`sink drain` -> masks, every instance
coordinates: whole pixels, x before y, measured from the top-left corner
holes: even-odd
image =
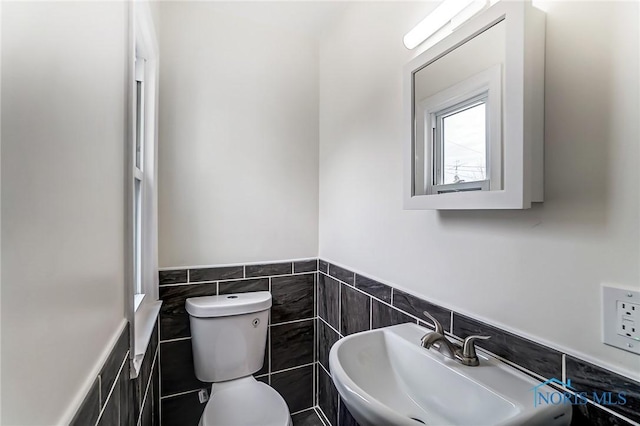
[[[409,416],[410,419],[415,421],[421,424],[427,424],[422,420],[420,419],[415,417]]]

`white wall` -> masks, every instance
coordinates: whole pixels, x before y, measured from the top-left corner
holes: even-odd
[[[639,194],[637,188],[639,180],[639,59],[638,4],[634,2],[543,2],[547,14],[545,203],[527,211],[474,211],[462,212],[406,211],[402,209],[402,66],[419,53],[404,49],[401,37],[429,12],[433,3],[363,3],[354,5],[320,42],[320,256],[371,275],[426,298],[546,342],[628,374],[637,374],[639,356],[603,345],[600,336],[600,286],[603,282],[640,288]]]
[[[2,150],[1,154],[2,256],[2,416],[0,423],[8,425],[49,425],[67,423],[96,375],[124,318],[123,237],[124,206],[125,69],[127,34],[127,4],[120,2],[99,3],[63,2],[2,2]]]
[[[311,38],[297,35],[243,16],[246,12],[240,1],[237,14],[233,3],[205,2],[163,2],[160,6],[161,16],[159,166],[159,262],[161,267],[249,262],[317,256],[318,178],[318,77],[317,44]]]

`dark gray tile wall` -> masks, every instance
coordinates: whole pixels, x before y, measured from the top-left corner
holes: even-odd
[[[317,311],[318,317],[316,350],[319,363],[317,379],[318,406],[324,415],[333,425],[347,426],[357,424],[338,397],[329,374],[328,355],[331,347],[337,340],[350,333],[408,322],[418,323],[423,326],[432,327],[429,320],[421,313],[426,310],[438,320],[448,332],[460,338],[475,334],[490,335],[491,339],[477,343],[478,346],[516,364],[542,378],[562,378],[563,353],[528,339],[457,313],[438,305],[320,259],[317,292]],[[566,355],[566,377],[570,378],[575,390],[590,392],[626,392],[627,404],[606,407],[631,420],[640,422],[640,383],[597,366]],[[611,413],[594,403],[574,407],[572,425],[632,425],[627,420]]]
[[[318,405],[331,425],[337,425],[338,405],[339,395],[328,372],[321,366],[317,366],[318,383]]]
[[[546,378],[562,378],[562,354],[557,351],[497,328],[458,314],[454,313],[454,334],[462,338],[472,335],[487,335],[492,337],[482,342],[479,346]]]
[[[314,319],[307,320],[271,326],[271,371],[277,371],[287,369],[306,364],[314,363]]]
[[[321,420],[318,414],[314,408],[306,410],[292,416],[294,426],[324,426],[324,424]]]
[[[206,281],[215,281],[242,278],[244,277],[244,268],[241,266],[233,266],[229,267],[198,268],[188,269],[188,280],[182,281],[180,283],[188,282],[192,283]],[[175,269],[172,273],[178,273]],[[160,270],[160,274],[164,273]]]
[[[311,260],[299,261],[293,263],[294,274],[295,273],[312,272],[316,272],[318,269],[318,259],[313,259]]]
[[[314,306],[314,285],[315,273],[308,274],[277,277],[271,278],[271,291],[273,299],[273,303],[271,311],[271,319],[272,323],[279,323],[315,317]]]
[[[330,371],[329,362],[329,352],[331,347],[337,342],[340,337],[338,333],[322,320],[318,319],[317,322],[317,342],[318,348],[317,361],[328,371]]]
[[[318,283],[317,308],[318,316],[322,318],[337,331],[340,327],[339,322],[340,320],[339,315],[340,283],[336,280],[321,273],[317,278]]]
[[[402,312],[388,305],[382,303],[376,300],[372,300],[372,329],[390,326],[410,322],[415,322],[415,319],[414,319]]]
[[[313,388],[314,374],[313,372],[314,364],[310,364],[305,366],[271,374],[271,386],[283,397],[287,404],[291,413],[295,413],[299,411],[307,409],[313,406]]]
[[[471,334],[491,335],[491,340],[479,342],[479,346],[544,378],[562,378],[563,354],[546,346],[474,319],[323,260],[310,260],[230,267],[195,268],[160,272],[160,295],[164,301],[160,321],[161,350],[162,370],[161,384],[163,425],[196,425],[205,406],[198,401],[196,390],[211,386],[195,379],[190,348],[190,330],[184,303],[187,297],[247,291],[271,290],[273,297],[268,349],[265,354],[265,366],[257,375],[259,380],[271,385],[283,396],[293,414],[294,426],[321,424],[313,406],[325,420],[336,426],[358,425],[340,399],[329,373],[329,350],[343,336],[356,332],[408,322],[433,327],[422,313],[426,309],[443,324],[445,330],[461,338]],[[640,421],[640,383],[566,355],[566,373],[577,390],[625,390],[629,404],[611,409],[631,420]],[[572,425],[631,425],[628,421],[591,402],[574,408]]]
[[[271,291],[273,298],[264,366],[256,375],[257,379],[271,385],[283,396],[292,414],[315,406],[314,383],[316,313],[314,300],[315,296],[318,263],[316,259],[309,260],[234,266],[175,269],[159,272],[160,284],[160,297],[163,301],[160,317],[160,383],[162,425],[167,426],[177,425],[184,426],[197,425],[206,404],[200,404],[197,393],[201,389],[210,389],[210,383],[200,382],[195,376],[193,364],[189,318],[184,305],[188,297],[256,291]]]
[[[450,332],[451,314],[451,310],[439,306],[409,294],[396,289],[393,289],[393,305],[399,309],[431,324],[431,321],[424,316],[424,311],[428,312],[440,322],[446,332]]]
[[[340,333],[345,336],[370,329],[371,319],[371,298],[364,294],[348,286],[342,285],[341,290]]]
[[[282,275],[291,274],[293,271],[293,267],[292,262],[284,262],[282,263],[274,263],[255,265],[249,265],[245,266],[246,277],[254,277],[267,276]]]
[[[355,281],[355,287],[387,303],[391,303],[391,287],[369,278],[356,274]]]
[[[129,328],[128,323],[116,343],[85,399],[71,422],[71,426],[86,426],[90,425],[111,426],[155,426],[160,425],[159,409],[158,354],[158,325],[155,326],[151,339],[144,357],[139,376],[135,379],[130,379],[129,360]],[[158,386],[153,385],[158,382]]]
[[[338,426],[360,426],[357,422],[352,416],[348,409],[342,400],[343,399],[339,399],[338,404],[339,404],[338,415]]]
[[[613,390],[620,391],[624,390],[626,402],[624,405],[610,405],[608,408],[621,414],[632,420],[640,423],[640,383],[631,380],[623,376],[616,374],[597,366],[575,358],[570,356],[566,356],[566,376],[571,379],[571,384],[577,391],[586,392],[592,396],[594,391],[600,395],[604,392],[609,392]],[[640,362],[638,368],[640,374]]]

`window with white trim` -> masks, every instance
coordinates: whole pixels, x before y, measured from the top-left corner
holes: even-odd
[[[420,151],[425,156],[418,156],[416,166],[417,176],[423,176],[423,188],[416,188],[418,194],[432,195],[458,192],[499,190],[502,186],[502,146],[501,69],[498,65],[475,75],[460,83],[439,92],[425,99],[417,104],[416,117],[423,117],[417,124],[418,133],[424,137]]]
[[[134,310],[137,310],[145,296],[142,279],[143,259],[142,255],[143,221],[143,209],[144,168],[145,124],[145,89],[144,85],[145,63],[145,59],[140,57],[136,57],[135,62],[135,126],[134,139],[133,182],[134,193],[133,198],[133,241],[134,297]]]
[[[130,247],[127,265],[127,292],[130,302],[127,316],[131,329],[130,343],[131,377],[135,378],[139,373],[157,318],[162,301],[158,300],[157,248],[157,111],[158,89],[158,45],[149,2],[135,1],[130,4],[134,24],[130,55],[132,60],[128,83],[129,93],[129,126],[127,184],[127,238]]]
[[[441,193],[462,191],[483,190],[488,190],[487,168],[488,139],[486,132],[488,128],[487,123],[487,93],[485,92],[477,96],[445,109],[432,113],[432,118],[433,162],[432,193]]]

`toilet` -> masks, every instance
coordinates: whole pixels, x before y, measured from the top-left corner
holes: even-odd
[[[261,369],[263,365],[267,336],[269,313],[272,303],[272,298],[269,291],[189,298],[185,305],[190,318],[194,364],[196,377],[203,382],[213,382],[212,391],[198,426],[292,426],[292,421],[287,404],[278,392],[266,384],[256,380],[252,375]]]

